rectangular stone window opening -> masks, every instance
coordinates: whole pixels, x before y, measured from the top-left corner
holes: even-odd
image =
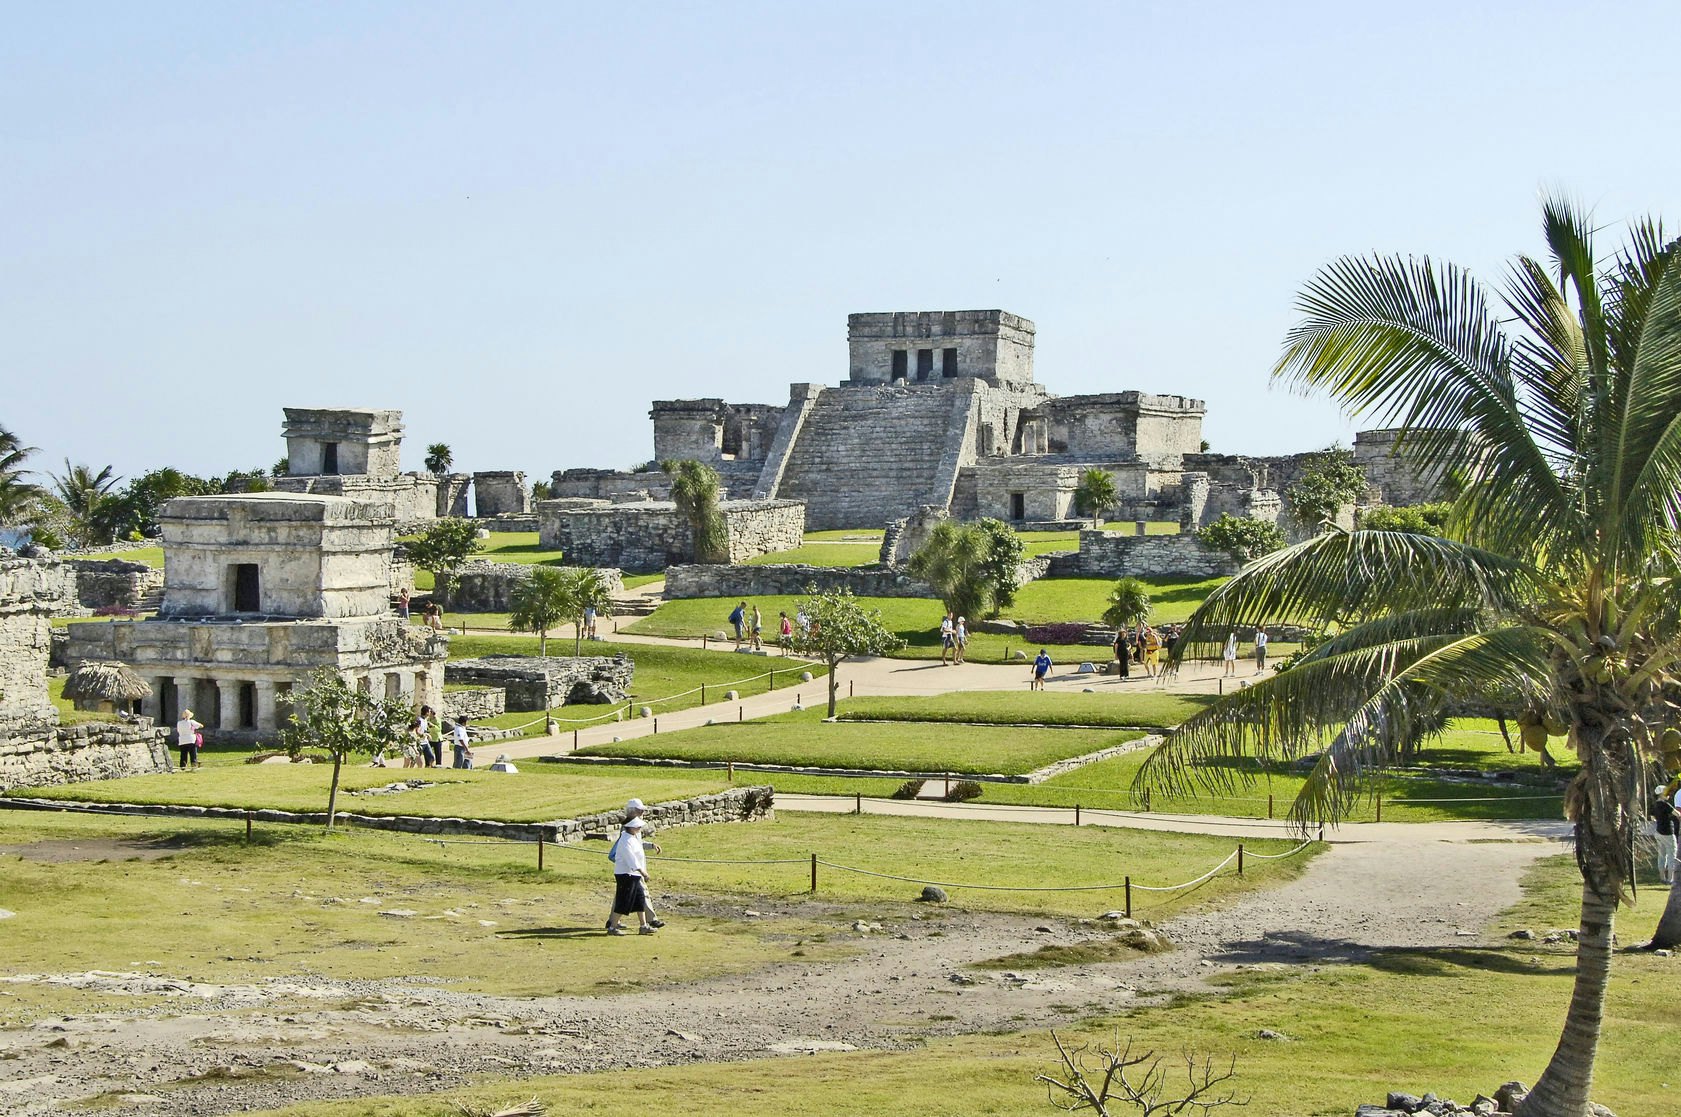
[[[321,473],[325,475],[336,475],[339,471],[338,456],[339,444],[335,442],[322,442],[322,456]]]
[[[891,381],[907,380],[908,353],[904,350],[895,350],[892,354]]]
[[[932,376],[934,351],[930,349],[918,349],[917,354],[917,380],[921,382],[929,380]]]
[[[239,685],[238,698],[238,729],[256,729],[256,684],[252,682],[243,682]]]
[[[942,349],[941,375],[944,379],[956,378],[958,374],[958,350],[954,346]]]
[[[1016,492],[1010,494],[1010,516],[1013,521],[1025,521],[1025,493]]]
[[[262,612],[261,601],[259,566],[254,563],[232,564],[230,570],[232,611],[238,613],[258,613]]]

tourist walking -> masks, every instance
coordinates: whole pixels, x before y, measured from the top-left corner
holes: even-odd
[[[419,712],[419,717],[421,724],[421,736],[423,744],[422,759],[425,767],[442,767],[442,728],[438,717],[429,705],[422,705]]]
[[[1255,648],[1256,674],[1261,674],[1265,670],[1268,640],[1268,635],[1264,629],[1258,626],[1255,635]]]
[[[1045,683],[1052,667],[1052,661],[1045,648],[1042,648],[1032,664],[1030,683],[1030,690],[1043,691],[1045,687]]]
[[[597,640],[596,629],[596,608],[592,605],[587,605],[583,612],[580,639],[589,640]]]
[[[1238,652],[1238,637],[1236,631],[1232,630],[1229,634],[1222,653],[1223,665],[1223,676],[1233,676],[1236,672],[1236,664]]]
[[[1125,628],[1118,628],[1113,647],[1115,661],[1118,666],[1118,674],[1121,679],[1129,679],[1130,642],[1128,634]]]
[[[728,621],[734,629],[734,641],[738,647],[743,642],[747,605],[746,601],[741,601],[731,612],[728,617]]]
[[[458,717],[455,722],[452,731],[454,769],[472,769],[473,760],[467,726],[468,718]]]
[[[958,616],[955,631],[955,662],[960,665],[966,661],[966,652],[969,635],[965,616]]]
[[[942,618],[940,626],[940,635],[942,650],[942,664],[950,665],[950,660],[954,656],[956,644],[954,615],[950,612],[946,612]]]
[[[642,819],[645,827],[640,835],[644,851],[651,850],[656,853],[661,852],[660,846],[649,839],[653,831],[647,828],[644,816],[646,808],[641,799],[632,797],[627,803],[625,810],[626,822],[632,819]],[[665,922],[657,918],[650,900],[644,888],[643,906],[641,910],[645,915],[647,924],[657,930],[665,926]],[[607,855],[617,876],[616,858],[620,840],[616,838]],[[611,932],[615,924],[614,911],[610,910],[606,926]],[[615,895],[615,907],[617,902],[617,895]]]
[[[184,770],[200,768],[199,753],[202,742],[202,723],[196,722],[192,709],[184,709],[175,727],[180,753],[179,769]]]
[[[792,645],[792,639],[793,625],[786,611],[779,611],[778,634],[778,643],[784,655],[790,654]]]
[[[623,918],[634,914],[640,919],[639,934],[652,935],[657,931],[650,918],[646,886],[650,879],[641,834],[645,824],[641,817],[628,818],[614,849],[615,898],[606,930],[609,935],[621,936],[626,933],[621,925]]]
[[[1159,672],[1159,661],[1162,642],[1160,634],[1153,628],[1147,625],[1143,628],[1144,665],[1146,674],[1151,677],[1155,677]]]
[[[1677,867],[1678,833],[1681,833],[1681,810],[1677,809],[1681,801],[1681,791],[1677,791],[1677,784],[1655,787],[1649,811],[1658,852],[1658,872],[1661,881],[1666,884],[1674,883]]]
[[[436,602],[429,603],[425,611],[425,623],[429,629],[439,632],[443,631],[443,625],[441,608]]]
[[[399,614],[404,623],[408,622],[410,618],[411,591],[406,587],[401,590],[398,600],[398,608]]]
[[[751,615],[751,646],[754,651],[762,650],[762,618],[760,608],[755,603]]]

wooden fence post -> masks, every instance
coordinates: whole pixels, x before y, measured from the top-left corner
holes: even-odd
[[[810,890],[814,895],[817,891],[818,863],[817,854],[812,853],[810,859],[810,877],[811,885]]]
[[[1125,900],[1124,909],[1126,917],[1130,919],[1132,916],[1132,883],[1129,875],[1125,879]]]
[[[1244,874],[1244,845],[1240,842],[1237,847],[1237,875],[1241,878]]]
[[[540,830],[537,839],[537,867],[540,872],[544,869],[544,864],[545,842],[544,836]]]

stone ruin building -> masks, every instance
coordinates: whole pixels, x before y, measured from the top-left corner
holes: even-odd
[[[347,497],[386,509],[399,524],[411,526],[440,517],[468,517],[470,493],[476,519],[528,519],[533,510],[523,471],[491,471],[443,475],[401,471],[400,454],[404,427],[399,410],[292,408],[284,408],[283,435],[287,444],[288,475],[273,480],[278,491]],[[535,530],[535,522],[498,525],[508,529]]]
[[[161,512],[166,580],[159,614],[147,620],[70,626],[68,658],[72,666],[91,660],[126,663],[153,687],[143,712],[167,726],[189,707],[216,739],[250,739],[270,735],[285,722],[287,694],[320,668],[334,669],[375,694],[440,707],[448,637],[404,622],[390,608],[393,519],[386,505],[333,496],[272,492],[234,496],[188,497],[171,500]]]
[[[167,746],[149,718],[128,722],[91,722],[69,727],[60,725],[58,712],[51,700],[47,675],[50,618],[74,600],[75,578],[70,568],[60,562],[19,558],[0,551],[0,789],[144,774],[168,769]]]
[[[1134,391],[1058,397],[1033,380],[1034,324],[1002,310],[852,314],[848,318],[849,375],[836,387],[796,382],[786,405],[734,404],[719,398],[656,401],[652,408],[655,460],[696,459],[719,471],[728,497],[804,501],[807,530],[888,525],[931,509],[962,519],[993,517],[1024,527],[1067,527],[1078,523],[1073,495],[1083,471],[1099,467],[1114,475],[1121,500],[1110,516],[1119,520],[1176,520],[1189,531],[1227,514],[1273,521],[1296,535],[1286,490],[1312,462],[1314,454],[1263,457],[1205,453],[1202,440],[1203,401]],[[1406,504],[1441,498],[1439,479],[1423,477],[1396,452],[1395,431],[1367,431],[1357,436],[1353,454],[1373,482],[1365,503]],[[630,502],[667,494],[667,481],[661,473],[573,469],[553,474],[555,497]]]
[[[1074,517],[1073,494],[1082,470],[1101,466],[1115,475],[1125,503],[1123,516],[1155,518],[1157,504],[1176,501],[1183,456],[1200,452],[1203,402],[1180,396],[1127,392],[1057,397],[1033,380],[1034,323],[1001,310],[855,314],[848,317],[849,372],[839,386],[794,383],[786,406],[730,404],[720,399],[658,401],[652,407],[656,460],[695,458],[717,468],[731,497],[804,501],[807,530],[881,524],[933,505],[961,518],[991,516],[1020,523],[1061,523]],[[657,475],[574,470],[554,474],[555,496],[613,498],[640,490],[658,491]]]

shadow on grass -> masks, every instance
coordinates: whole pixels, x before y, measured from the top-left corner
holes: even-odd
[[[531,939],[557,939],[561,940],[594,937],[607,937],[603,926],[593,925],[589,926],[538,927],[498,932],[496,938],[501,939],[524,940]],[[634,933],[634,926],[629,933]]]
[[[1547,955],[1519,954],[1497,947],[1399,949],[1380,952],[1370,961],[1374,968],[1398,975],[1420,977],[1452,977],[1468,970],[1532,977],[1571,975],[1575,970],[1573,954]]]

